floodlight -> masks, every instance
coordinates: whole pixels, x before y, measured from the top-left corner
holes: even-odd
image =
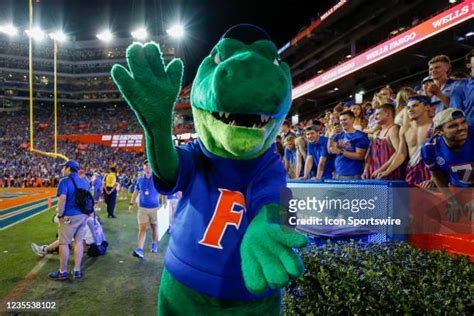
[[[147,30],[144,28],[139,28],[131,32],[131,36],[132,34],[133,38],[135,38],[139,40],[143,40],[147,38],[148,36]]]
[[[179,24],[175,24],[170,28],[166,30],[167,34],[175,38],[180,38],[184,36],[185,31],[183,26]]]
[[[108,30],[106,30],[96,35],[96,37],[100,40],[107,42],[111,41],[113,38],[113,34]]]
[[[34,27],[34,28],[26,30],[25,33],[30,37],[35,40],[40,41],[44,39],[45,37],[45,33],[38,27]]]
[[[58,42],[60,42],[65,41],[67,37],[66,36],[63,31],[60,30],[49,34],[49,37],[54,40]]]
[[[14,36],[18,34],[18,29],[14,26],[10,24],[11,25],[6,25],[0,26],[0,32],[8,35],[9,36]]]

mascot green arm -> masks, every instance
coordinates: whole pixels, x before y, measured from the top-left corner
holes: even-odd
[[[180,90],[183,74],[183,65],[180,59],[174,59],[165,67],[164,61],[159,46],[153,42],[143,45],[136,43],[127,48],[126,57],[130,71],[120,65],[114,65],[112,69],[112,77],[127,102],[132,109],[145,132],[147,154],[152,170],[161,178],[171,183],[176,182],[178,170],[178,156],[172,140],[172,118],[173,108]]]
[[[300,258],[294,253],[292,248],[299,248],[304,247],[307,243],[307,239],[304,235],[297,233],[291,228],[280,225],[279,220],[279,214],[280,206],[276,204],[271,204],[263,207],[252,222],[244,236],[240,249],[242,261],[242,268],[245,284],[248,290],[256,294],[261,294],[269,287],[275,289],[286,287],[290,280],[299,277],[303,272],[304,266]]]

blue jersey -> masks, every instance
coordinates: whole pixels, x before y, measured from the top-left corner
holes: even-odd
[[[450,107],[455,108],[462,110],[465,114],[466,119],[470,127],[474,127],[474,78],[471,78],[467,80],[461,80],[457,81],[455,85],[452,93],[450,99]]]
[[[179,159],[178,179],[175,184],[169,184],[154,175],[155,185],[161,194],[169,195],[182,190],[182,196],[177,208],[165,261],[165,267],[175,279],[187,286],[207,295],[227,300],[251,300],[272,294],[274,290],[268,290],[261,295],[254,295],[247,290],[243,281],[240,251],[241,241],[251,221],[265,204],[279,203],[282,190],[286,190],[286,173],[279,157],[275,152],[275,144],[258,158],[247,160],[225,159],[210,153],[199,140],[177,147]]]
[[[148,178],[142,175],[137,181],[135,189],[139,191],[139,206],[147,208],[155,208],[159,207],[159,196],[157,191],[154,185],[153,177]]]
[[[449,175],[449,184],[456,187],[473,187],[474,179],[474,127],[470,127],[468,133],[468,137],[464,145],[460,149],[455,151],[449,148],[440,134],[432,138],[429,142],[422,146],[421,150],[421,154],[425,163],[430,170],[440,170]]]
[[[291,167],[295,167],[296,165],[296,148],[294,148],[291,150],[287,148],[285,148],[284,153],[284,157],[289,163]]]
[[[83,214],[78,206],[75,201],[75,190],[74,185],[70,177],[74,178],[76,184],[78,189],[84,189],[88,191],[90,190],[89,182],[81,177],[76,173],[70,173],[69,177],[65,177],[60,180],[57,190],[57,196],[64,194],[66,195],[66,202],[63,215],[68,216],[73,216]]]
[[[357,147],[358,148],[367,150],[369,146],[370,142],[368,136],[364,133],[357,130],[353,133],[349,133],[345,132],[338,134],[334,137],[334,141],[336,142],[339,149],[343,149],[350,152],[355,152]],[[342,176],[355,176],[362,175],[364,166],[364,160],[355,160],[344,157],[342,154],[338,154],[335,160],[335,174]]]
[[[323,174],[322,179],[332,179],[332,173],[334,170],[334,163],[335,155],[329,154],[327,147],[328,142],[328,138],[324,136],[320,136],[318,142],[314,143],[308,142],[307,145],[307,155],[311,155],[313,158],[313,164],[312,171],[313,169],[316,176],[320,157],[327,157],[326,162]]]

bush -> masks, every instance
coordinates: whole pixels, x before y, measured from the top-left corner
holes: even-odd
[[[428,315],[474,315],[474,265],[465,257],[458,256],[454,257],[440,251],[426,252],[413,248],[409,244],[392,242],[379,244],[349,243],[328,243],[319,247],[312,245],[300,252],[306,268],[303,276],[288,285],[284,298],[284,314],[289,315],[367,315],[421,314]]]

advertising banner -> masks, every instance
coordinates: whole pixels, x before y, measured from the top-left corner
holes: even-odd
[[[469,19],[474,16],[474,0],[467,0],[459,4],[402,33],[353,58],[306,82],[298,86],[293,88],[292,93],[293,100],[361,69],[411,46],[416,44]]]

